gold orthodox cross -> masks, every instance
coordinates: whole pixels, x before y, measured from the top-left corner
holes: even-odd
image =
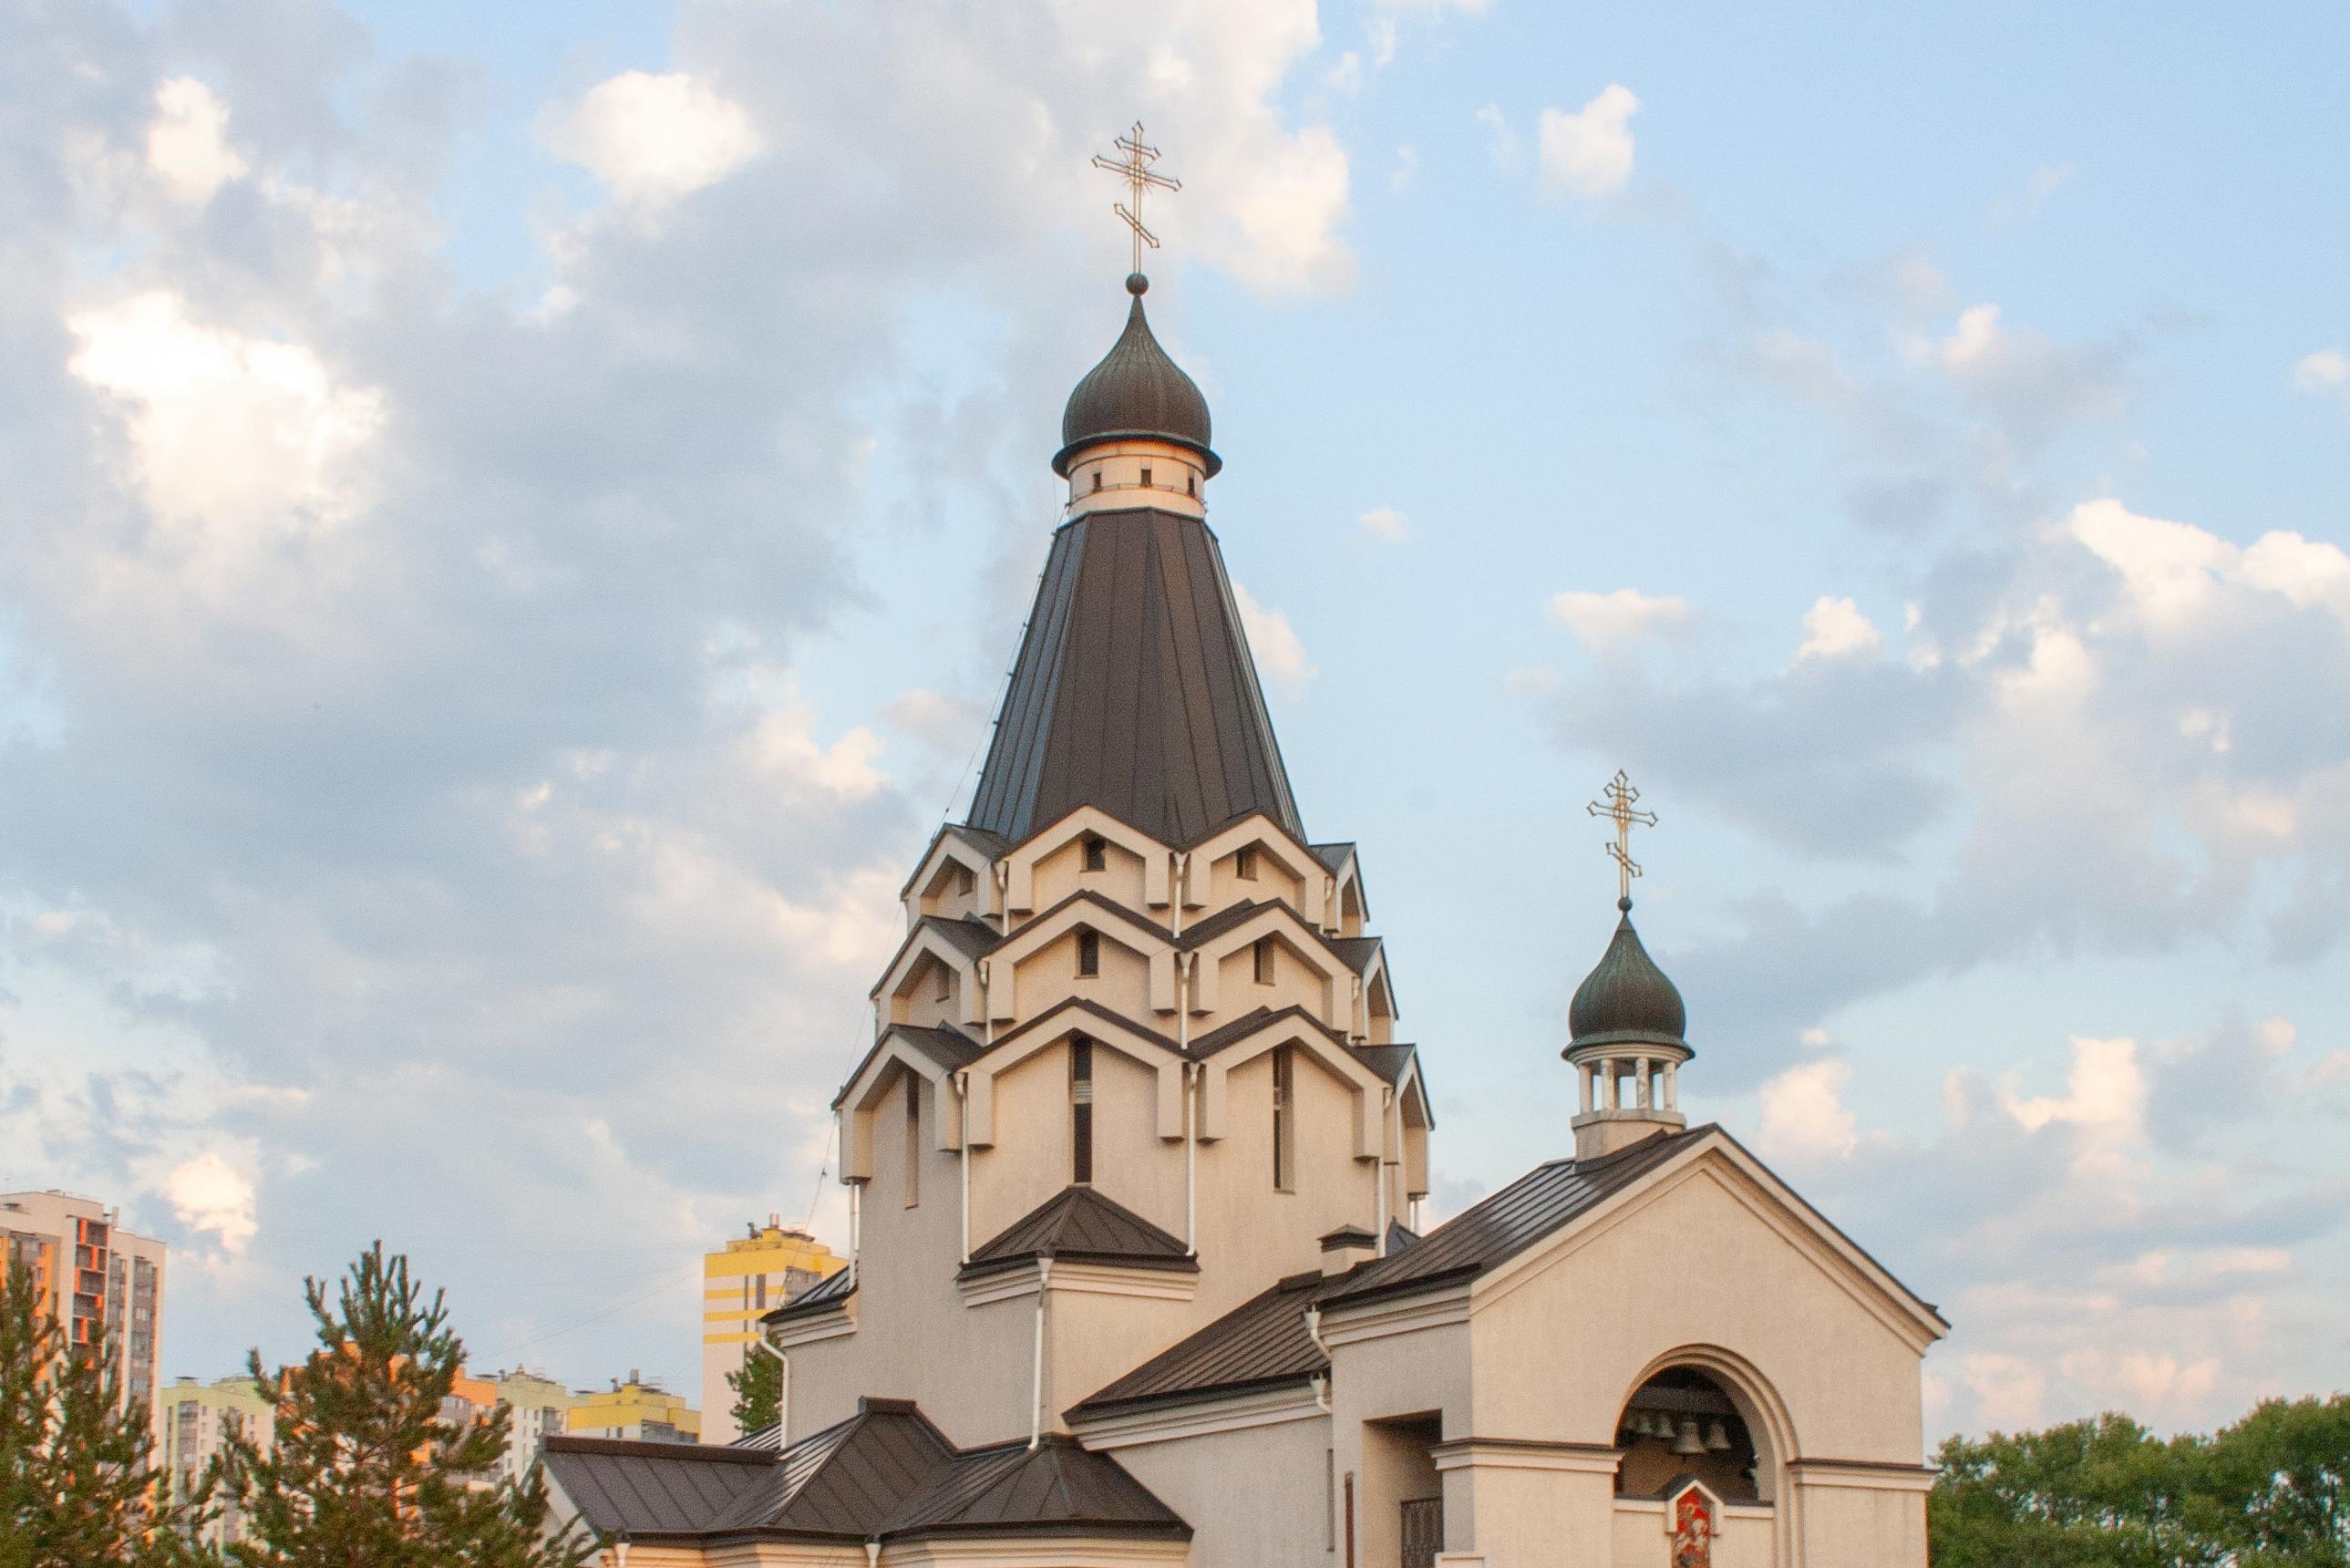
[[[1172,192],[1181,189],[1180,180],[1155,172],[1150,167],[1161,155],[1159,150],[1143,141],[1144,127],[1138,120],[1128,134],[1115,138],[1114,144],[1122,156],[1095,155],[1091,161],[1093,166],[1119,175],[1128,183],[1130,203],[1114,203],[1114,210],[1133,232],[1133,273],[1140,273],[1143,247],[1159,248],[1159,240],[1142,223],[1141,213],[1145,192],[1152,187]]]
[[[1641,867],[1629,854],[1630,831],[1634,826],[1656,826],[1658,819],[1654,813],[1635,808],[1641,793],[1631,784],[1626,773],[1619,769],[1603,790],[1606,804],[1596,801],[1587,804],[1587,814],[1612,821],[1616,827],[1616,841],[1605,846],[1606,852],[1619,867],[1619,898],[1628,909],[1630,881],[1643,874]]]

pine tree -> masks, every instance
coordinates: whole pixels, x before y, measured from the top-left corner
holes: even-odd
[[[748,1346],[741,1371],[726,1374],[726,1381],[736,1396],[732,1412],[738,1431],[745,1435],[775,1424],[779,1417],[783,1367],[775,1356]]]
[[[167,1476],[155,1469],[150,1413],[142,1405],[122,1401],[120,1374],[110,1364],[101,1329],[86,1345],[72,1345],[27,1271],[15,1265],[0,1282],[0,1568],[87,1568],[97,1563],[160,1568],[214,1561],[191,1541],[206,1519],[204,1495],[173,1502]]]
[[[324,1282],[305,1281],[319,1345],[302,1365],[267,1375],[255,1350],[249,1362],[253,1378],[274,1401],[274,1443],[267,1451],[242,1437],[231,1437],[224,1480],[246,1518],[247,1540],[228,1549],[229,1561],[244,1568],[574,1568],[594,1549],[577,1531],[546,1532],[551,1500],[536,1470],[519,1481],[493,1480],[506,1446],[510,1417],[503,1406],[484,1419],[450,1420],[442,1407],[463,1364],[463,1345],[450,1328],[442,1293],[426,1299],[402,1255],[386,1259],[380,1241],[350,1265],[331,1308]]]

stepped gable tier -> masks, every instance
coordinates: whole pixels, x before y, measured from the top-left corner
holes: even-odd
[[[1215,537],[1201,520],[1152,507],[1085,512],[1056,532],[968,818],[969,827],[1016,842],[1081,806],[1092,805],[1163,844],[1187,848],[1251,813],[1262,813],[1303,844],[1303,830]]]

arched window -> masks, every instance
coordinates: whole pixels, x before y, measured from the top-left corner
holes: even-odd
[[[1745,1420],[1727,1390],[1710,1375],[1694,1367],[1675,1366],[1658,1372],[1631,1395],[1619,1418],[1617,1443],[1624,1456],[1617,1470],[1616,1490],[1620,1497],[1663,1498],[1690,1479],[1700,1480],[1727,1502],[1753,1502],[1762,1498],[1757,1449]]]

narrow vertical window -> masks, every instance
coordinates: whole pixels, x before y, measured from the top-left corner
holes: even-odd
[[[1295,1179],[1295,1148],[1294,1061],[1292,1046],[1284,1045],[1274,1048],[1272,1064],[1273,1082],[1272,1100],[1273,1118],[1273,1185],[1277,1191],[1292,1191]]]
[[[1098,836],[1087,836],[1083,843],[1083,869],[1088,872],[1104,871],[1107,867],[1107,845],[1105,840]]]
[[[1081,1036],[1070,1041],[1070,1086],[1072,1159],[1071,1180],[1077,1185],[1090,1185],[1093,1173],[1093,1042]]]
[[[1140,471],[1140,484],[1144,487],[1151,487],[1153,483],[1153,471],[1148,467],[1143,467]]]
[[[1077,936],[1077,973],[1079,977],[1094,977],[1099,974],[1099,938],[1097,933],[1091,930],[1081,930]]]
[[[910,1073],[905,1075],[905,1207],[916,1207],[920,1202],[920,1079]]]
[[[1197,492],[1197,475],[1187,474],[1186,485],[1187,494],[1196,497]]]
[[[1092,490],[1098,493],[1103,487],[1103,476],[1100,469],[1097,468],[1092,473]]]
[[[1274,983],[1275,972],[1275,940],[1272,936],[1256,939],[1252,947],[1253,977],[1256,983],[1268,985]]]
[[[934,968],[934,981],[933,1000],[940,1002],[950,1001],[951,994],[951,974],[944,964],[935,964]]]
[[[1241,880],[1253,881],[1257,879],[1257,851],[1253,846],[1241,847],[1235,852],[1233,866],[1234,876]]]

